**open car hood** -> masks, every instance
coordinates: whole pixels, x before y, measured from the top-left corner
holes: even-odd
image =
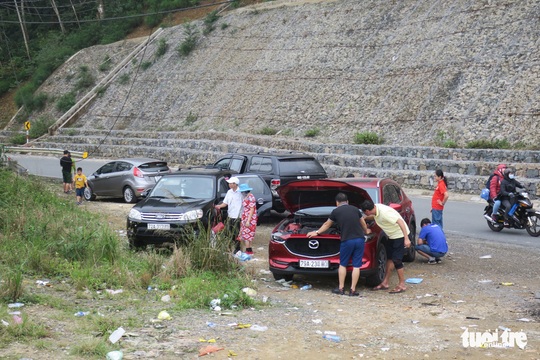
[[[324,206],[336,206],[335,197],[339,192],[346,194],[349,200],[349,204],[358,207],[366,200],[372,200],[366,190],[345,182],[325,179],[319,180],[303,180],[293,181],[276,189],[286,209],[292,213],[301,209]]]

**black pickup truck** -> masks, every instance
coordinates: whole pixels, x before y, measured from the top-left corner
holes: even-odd
[[[265,180],[272,190],[273,200],[273,204],[272,209],[278,212],[283,212],[285,209],[276,191],[279,186],[294,180],[311,179],[322,179],[328,177],[326,172],[319,162],[312,156],[301,153],[273,153],[262,152],[258,153],[248,154],[233,153],[222,157],[215,162],[212,167],[231,170],[241,174],[258,174]]]

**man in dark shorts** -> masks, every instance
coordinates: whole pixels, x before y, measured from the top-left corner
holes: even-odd
[[[364,212],[368,219],[374,219],[377,224],[387,235],[389,239],[385,244],[387,254],[386,273],[383,281],[376,287],[372,290],[387,290],[389,287],[389,278],[392,270],[395,268],[397,272],[399,280],[398,285],[389,293],[394,294],[405,292],[406,288],[405,283],[404,269],[402,259],[404,255],[405,249],[410,247],[411,243],[408,237],[410,231],[407,225],[399,213],[395,209],[383,204],[374,204],[371,200],[366,200],[361,206],[362,211]]]
[[[72,174],[73,162],[71,158],[68,150],[64,150],[62,158],[60,160],[60,165],[62,169],[63,187],[64,193],[68,194],[71,193],[72,185],[73,181]]]
[[[340,264],[338,272],[339,284],[338,288],[332,290],[333,293],[344,295],[344,285],[347,271],[347,267],[352,258],[353,268],[351,286],[348,296],[360,296],[356,290],[356,286],[360,276],[360,271],[364,251],[365,239],[364,235],[368,228],[360,213],[359,209],[354,206],[348,204],[348,199],[345,193],[338,193],[335,198],[336,203],[336,207],[332,212],[329,219],[316,231],[309,232],[307,235],[309,238],[317,236],[331,228],[335,222],[339,225],[341,232],[340,257]]]

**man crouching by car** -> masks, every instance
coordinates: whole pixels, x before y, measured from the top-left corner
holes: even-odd
[[[336,294],[344,295],[344,286],[347,270],[347,266],[352,259],[353,268],[351,286],[348,296],[360,296],[356,290],[356,286],[359,279],[365,243],[365,234],[370,232],[358,208],[348,204],[348,197],[343,193],[338,193],[335,198],[336,204],[336,208],[332,211],[329,219],[316,231],[309,232],[307,235],[308,238],[321,234],[330,229],[334,222],[338,224],[341,230],[340,257],[340,264],[338,272],[339,287],[331,291]]]

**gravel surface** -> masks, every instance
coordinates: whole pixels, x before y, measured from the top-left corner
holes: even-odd
[[[219,359],[233,358],[242,359],[289,359],[295,357],[318,359],[409,359],[428,358],[449,359],[474,358],[519,359],[539,359],[540,283],[537,270],[540,254],[532,253],[521,247],[495,245],[475,239],[449,236],[450,254],[438,265],[428,265],[419,259],[405,266],[406,277],[424,279],[420,284],[412,285],[402,294],[391,295],[384,291],[371,292],[363,283],[358,288],[361,293],[359,299],[330,294],[330,290],[336,286],[337,278],[297,277],[290,288],[275,282],[267,269],[267,240],[274,225],[281,217],[276,215],[264,219],[258,229],[255,244],[255,259],[245,263],[246,267],[253,275],[253,289],[257,291],[255,297],[264,303],[260,307],[238,311],[227,309],[217,312],[209,310],[174,311],[174,297],[169,304],[160,301],[165,292],[151,292],[142,296],[128,291],[114,295],[105,294],[77,293],[62,283],[34,290],[73,301],[81,308],[123,320],[126,334],[120,342],[125,359],[194,359],[202,347],[214,345],[224,349],[210,356]],[[92,316],[66,319],[61,310],[43,305],[25,307],[23,311],[34,320],[47,324],[51,331],[53,341],[28,345],[16,343],[0,350],[0,358],[17,359],[23,358],[44,359],[78,358],[68,354],[73,345],[93,338],[97,335],[84,330],[84,321],[90,321]],[[461,336],[466,328],[471,332],[494,331],[500,327],[523,332],[527,335],[527,344],[524,350],[516,348],[464,348]],[[125,241],[125,216],[132,205],[106,200],[83,204],[88,210],[101,212],[110,224],[119,231],[121,241]],[[165,309],[173,316],[171,321],[155,322],[157,314]],[[333,342],[322,337],[325,331],[335,332],[341,342]],[[310,283],[314,288],[305,292],[296,288]],[[251,324],[251,328],[234,329],[233,324]],[[391,281],[391,286],[398,282],[395,274]],[[200,340],[212,340],[216,343],[205,343]]]

